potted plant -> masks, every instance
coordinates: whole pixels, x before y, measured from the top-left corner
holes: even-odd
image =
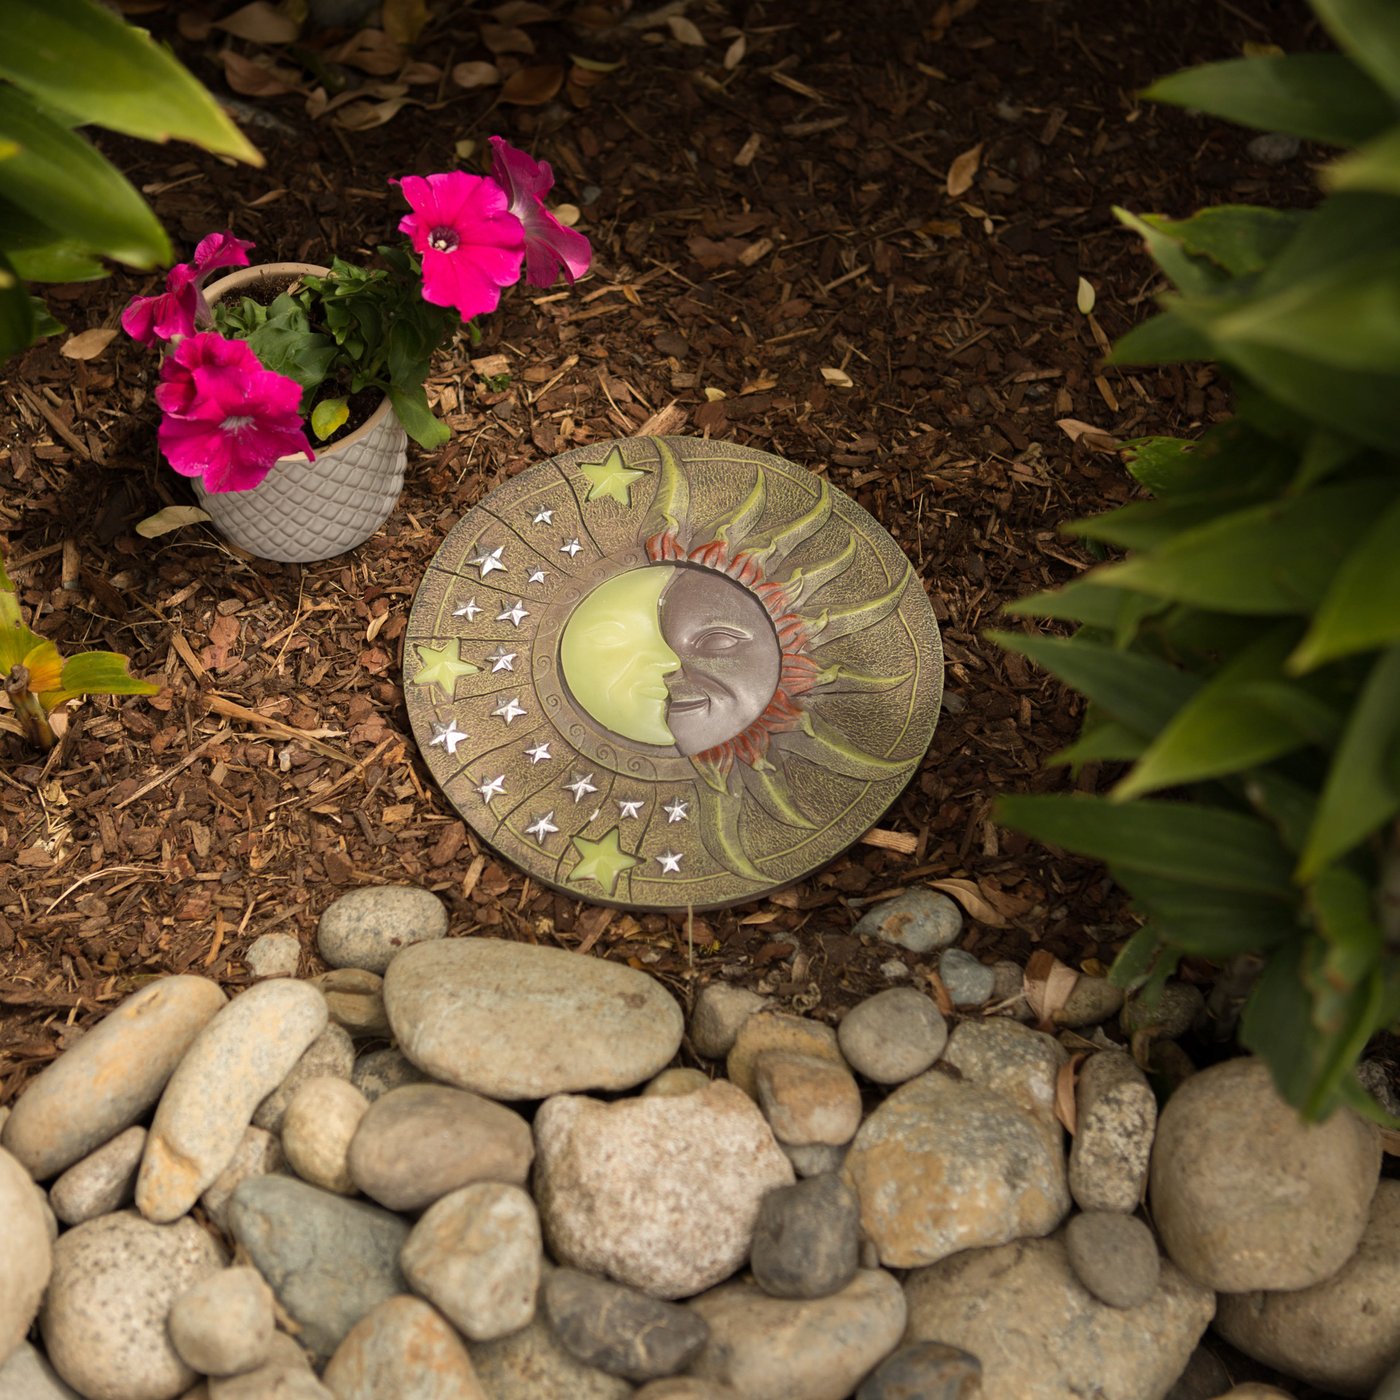
[[[155,398],[162,414],[157,443],[173,470],[192,479],[199,502],[225,537],[253,553],[283,562],[309,562],[342,553],[367,539],[387,519],[402,486],[407,436],[429,450],[448,440],[449,430],[430,410],[424,385],[433,355],[465,325],[476,338],[475,318],[497,309],[502,291],[524,276],[533,286],[550,286],[561,271],[571,283],[587,270],[591,254],[586,237],[560,223],[543,202],[554,178],[549,167],[493,136],[491,176],[456,171],[394,180],[412,210],[398,224],[410,248],[380,247],[379,265],[368,269],[335,257],[330,267],[294,263],[248,264],[250,244],[228,233],[213,233],[199,244],[192,262],[171,268],[163,295],[133,299],[121,323],[136,340],[165,346]],[[206,287],[208,277],[225,267],[238,269]]]

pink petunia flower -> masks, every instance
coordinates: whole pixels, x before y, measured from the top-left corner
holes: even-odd
[[[223,232],[208,235],[197,245],[192,263],[174,265],[167,274],[166,291],[156,297],[135,297],[121,315],[121,326],[133,339],[148,344],[194,334],[199,324],[209,324],[209,310],[203,296],[203,284],[209,274],[221,267],[247,266],[247,252],[254,244]]]
[[[422,259],[423,297],[432,304],[455,307],[464,320],[496,310],[502,289],[518,281],[526,250],[522,224],[507,208],[505,193],[492,180],[456,171],[421,177],[412,175],[396,181],[413,210],[398,225]]]
[[[526,279],[532,286],[545,287],[552,285],[561,269],[571,284],[587,271],[591,260],[591,247],[586,237],[562,224],[544,205],[543,196],[554,186],[552,167],[546,162],[537,162],[498,136],[490,137],[493,158],[493,178],[507,194],[510,212],[520,220],[524,228],[526,244]]]
[[[165,357],[155,398],[163,412],[157,443],[172,467],[183,476],[202,477],[204,488],[211,493],[248,490],[260,484],[280,457],[301,453],[315,460],[300,416],[301,387],[293,380],[264,368],[246,343],[207,332],[187,336]]]

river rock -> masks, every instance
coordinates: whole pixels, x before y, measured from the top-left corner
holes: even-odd
[[[1071,1266],[1080,1283],[1099,1300],[1113,1307],[1126,1308],[1140,1306],[1153,1296],[1159,1280],[1160,1261],[1155,1240],[1149,1228],[1135,1217],[1119,1212],[1087,1212],[1074,1216],[1068,1221],[1065,1232],[1066,1249]]]
[[[563,1094],[544,1102],[536,1116],[535,1190],[546,1236],[560,1263],[611,1277],[662,1298],[686,1297],[731,1275],[746,1259],[762,1196],[771,1188],[793,1183],[793,1170],[754,1103],[727,1081],[717,1081],[702,1091],[679,1097],[628,1098],[612,1103]]]
[[[844,1068],[845,1062],[839,1050],[835,1031],[825,1024],[785,1013],[759,1010],[745,1020],[727,1056],[726,1069],[729,1080],[751,1098],[758,1098],[756,1066],[760,1055],[772,1052],[793,1053],[815,1057]]]
[[[365,1113],[350,1145],[349,1169],[356,1187],[391,1210],[416,1211],[461,1187],[482,1180],[524,1185],[534,1153],[530,1127],[517,1112],[468,1091],[437,1084],[414,1084],[391,1090],[377,1099]]]
[[[858,936],[869,936],[920,955],[950,946],[960,937],[963,927],[963,912],[947,895],[922,887],[917,887],[869,909],[854,926],[853,933]]]
[[[245,966],[254,978],[263,979],[275,977],[295,977],[300,963],[301,945],[297,938],[285,934],[269,933],[256,938],[249,946],[243,956]]]
[[[905,1341],[934,1340],[963,1349],[982,1361],[982,1394],[1019,1400],[1065,1400],[1066,1396],[1093,1395],[1098,1400],[1135,1400],[1164,1395],[1183,1368],[1214,1313],[1215,1297],[1164,1260],[1157,1290],[1144,1305],[1128,1309],[1111,1307],[1094,1298],[1074,1276],[1062,1232],[1043,1239],[1019,1239],[1001,1246],[966,1251],[911,1273],[904,1282],[910,1317]]]
[[[983,1005],[992,998],[996,985],[996,975],[994,969],[961,948],[949,947],[941,953],[938,965],[938,974],[949,997],[955,1006],[972,1007]]]
[[[144,1150],[147,1129],[133,1125],[62,1173],[50,1188],[49,1199],[57,1218],[70,1225],[113,1212],[131,1203],[134,1193],[136,1175]]]
[[[206,1276],[175,1300],[168,1317],[169,1336],[178,1354],[194,1370],[208,1376],[226,1376],[244,1373],[264,1364],[269,1356],[274,1328],[272,1292],[255,1269],[239,1265]]]
[[[253,1370],[229,1377],[211,1377],[208,1382],[208,1400],[339,1400],[317,1379],[307,1356],[292,1338],[281,1332],[273,1332],[267,1361]]]
[[[1129,1055],[1120,1051],[1101,1051],[1089,1057],[1081,1068],[1076,1089],[1076,1132],[1070,1147],[1068,1180],[1071,1193],[1081,1210],[1135,1212],[1144,1192],[1157,1117],[1156,1100],[1148,1080]]]
[[[854,1400],[974,1400],[981,1395],[981,1364],[978,1358],[958,1348],[935,1342],[918,1342],[902,1347],[886,1359],[863,1383]]]
[[[253,1125],[273,1133],[280,1133],[284,1114],[296,1091],[309,1079],[327,1077],[350,1080],[355,1060],[354,1044],[349,1034],[339,1025],[333,1023],[327,1025],[300,1057],[286,1077],[257,1107],[252,1118]]]
[[[760,1055],[755,1062],[755,1084],[759,1104],[778,1141],[791,1144],[840,1146],[850,1141],[860,1124],[862,1108],[861,1094],[853,1075],[845,1065],[814,1056],[784,1051],[768,1051]]]
[[[521,1187],[497,1182],[478,1182],[451,1192],[434,1203],[414,1226],[400,1253],[400,1267],[415,1291],[433,1303],[467,1339],[488,1342],[525,1327],[535,1314],[541,1267],[542,1245],[538,1214],[531,1198]]]
[[[674,1067],[662,1071],[647,1083],[642,1092],[644,1096],[678,1096],[706,1089],[711,1081],[710,1076],[697,1069],[689,1067]]]
[[[396,1048],[390,1047],[366,1053],[357,1059],[351,1074],[351,1081],[371,1103],[389,1091],[410,1084],[432,1082],[429,1077]]]
[[[1063,1005],[1052,1013],[1051,1019],[1056,1026],[1075,1028],[1101,1024],[1120,1012],[1125,1000],[1125,990],[1105,978],[1080,974]]]
[[[870,1371],[896,1347],[905,1328],[906,1304],[898,1282],[886,1272],[861,1270],[843,1290],[820,1299],[792,1300],[769,1297],[748,1279],[723,1284],[692,1300],[688,1306],[710,1326],[709,1339],[689,1369],[691,1374],[730,1386],[747,1400],[844,1400]]]
[[[84,1400],[64,1382],[51,1367],[42,1352],[27,1342],[21,1342],[0,1364],[0,1395],[7,1400]]]
[[[421,887],[384,885],[363,887],[339,896],[320,916],[317,933],[318,950],[331,968],[358,968],[382,975],[392,960],[403,948],[421,942],[445,938],[448,932],[448,912],[440,897]]]
[[[1300,1290],[1221,1295],[1215,1322],[1216,1331],[1245,1354],[1320,1388],[1349,1396],[1369,1396],[1380,1384],[1388,1368],[1400,1361],[1400,1180],[1381,1180],[1373,1199],[1366,1228],[1354,1253],[1336,1273],[1319,1283]]]
[[[1188,983],[1168,982],[1162,987],[1159,998],[1152,1004],[1142,997],[1136,997],[1125,1004],[1120,1015],[1120,1025],[1126,1035],[1148,1031],[1161,1038],[1174,1040],[1186,1034],[1204,1012],[1204,997],[1198,988]]]
[[[148,1220],[165,1223],[184,1214],[230,1162],[258,1104],[278,1085],[326,1024],[325,1002],[307,983],[275,979],[258,983],[233,1000],[203,1028],[171,1076],[151,1124],[136,1187],[136,1206]]]
[[[856,1072],[875,1083],[889,1085],[902,1083],[929,1068],[943,1051],[948,1039],[947,1025],[932,998],[911,987],[890,988],[860,1002],[845,1015],[837,1028],[838,1044],[844,1058]]]
[[[159,1098],[171,1074],[201,1030],[225,1004],[225,995],[214,982],[198,976],[173,976],[157,980],[125,1000],[27,1084],[0,1133],[0,1142],[36,1180],[45,1180],[92,1152],[138,1119]]]
[[[62,1234],[54,1248],[54,1268],[39,1320],[48,1359],[62,1378],[89,1400],[172,1400],[196,1381],[196,1372],[183,1361],[170,1342],[166,1324],[173,1300],[224,1265],[223,1252],[206,1231],[188,1217],[169,1224],[154,1224],[129,1209],[85,1222]]]
[[[797,1145],[778,1143],[801,1179],[828,1173],[839,1172],[844,1164],[847,1149],[846,1145],[832,1146],[819,1144],[811,1145]]]
[[[329,1357],[355,1322],[385,1298],[408,1290],[398,1264],[398,1254],[410,1230],[406,1222],[379,1207],[346,1199],[289,1177],[273,1175],[248,1178],[233,1192],[228,1213],[230,1231],[273,1290],[283,1308],[301,1326],[301,1340],[316,1356]]]
[[[281,1136],[283,1149],[290,1167],[306,1182],[343,1195],[353,1195],[357,1187],[347,1163],[351,1142],[369,1106],[364,1096],[345,1079],[318,1077],[304,1081],[295,1093],[284,1115]]]
[[[6,1357],[22,1341],[38,1311],[53,1264],[52,1245],[42,1205],[43,1196],[19,1162],[8,1151],[0,1150],[0,1228],[4,1244],[0,1251],[0,1359]]]
[[[998,1092],[1047,1124],[1058,1125],[1053,1106],[1059,1073],[1070,1057],[1053,1037],[1010,1019],[996,1018],[985,1020],[969,1020],[957,1025],[939,1062],[957,1070],[965,1081]]]
[[[740,1400],[738,1393],[729,1387],[691,1376],[674,1376],[649,1382],[632,1393],[632,1400]]]
[[[834,1174],[817,1176],[769,1192],[761,1201],[749,1262],[755,1280],[769,1296],[788,1298],[813,1298],[835,1293],[851,1281],[858,1269],[860,1246],[860,1204],[847,1184]]]
[[[863,1229],[876,1245],[883,1265],[904,1268],[933,1263],[955,1252],[988,1246],[1023,1236],[1049,1234],[1068,1213],[1069,1199],[1059,1127],[1000,1093],[977,1083],[954,1080],[936,1067],[895,1090],[864,1122],[846,1156],[843,1175],[859,1196]]]
[[[228,1204],[233,1192],[242,1181],[254,1177],[281,1172],[286,1164],[280,1141],[269,1132],[250,1126],[244,1133],[230,1161],[200,1197],[200,1202],[218,1229],[228,1232],[227,1214]]]
[[[626,1089],[647,1080],[669,1062],[679,1046],[684,1028],[682,1008],[657,981],[628,967],[559,949],[498,939],[475,937],[417,944],[402,951],[390,965],[385,984],[386,1005],[395,1038],[408,1057],[436,1079],[497,1099],[532,1099],[579,1089]]]
[[[383,978],[378,974],[355,968],[338,968],[316,976],[309,980],[324,996],[331,1020],[345,1030],[353,1039],[389,1038],[390,1028],[384,1001]]]
[[[697,1053],[711,1059],[722,1059],[729,1053],[740,1028],[750,1015],[767,1005],[767,999],[748,989],[724,983],[710,983],[701,989],[690,1019],[689,1032],[691,1043]]]
[[[325,1369],[323,1380],[338,1400],[468,1400],[492,1400],[479,1381],[465,1345],[443,1318],[427,1303],[409,1295],[396,1295],[378,1304],[348,1332]]]
[[[1194,1075],[1173,1094],[1160,1115],[1150,1166],[1149,1195],[1153,1218],[1164,1248],[1175,1263],[1199,1282],[1223,1292],[1305,1288],[1334,1274],[1353,1253],[1363,1233],[1379,1174],[1381,1150],[1376,1129],[1345,1106],[1321,1124],[1308,1124],[1277,1094],[1265,1062],[1248,1056],[1219,1063]]]
[[[541,1313],[527,1327],[495,1341],[471,1344],[468,1351],[480,1382],[492,1400],[507,1400],[507,1396],[531,1400],[624,1400],[634,1390],[629,1382],[578,1361],[558,1342]]]

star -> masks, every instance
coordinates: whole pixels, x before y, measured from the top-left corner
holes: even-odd
[[[469,622],[474,620],[476,614],[484,610],[477,605],[474,595],[464,604],[453,610],[452,615],[456,617],[465,616]]]
[[[527,835],[534,835],[539,845],[543,846],[546,836],[559,830],[558,826],[553,823],[554,812],[552,810],[544,814],[537,816],[530,825],[525,828]]]
[[[679,867],[683,854],[669,851],[660,855],[656,858],[662,868],[662,873],[679,873]]]
[[[433,647],[422,643],[414,644],[422,664],[413,678],[414,685],[438,686],[449,700],[453,697],[457,678],[477,673],[481,668],[461,659],[458,644],[446,641],[441,647]]]
[[[534,514],[533,519],[533,523],[538,524],[552,524],[553,509],[541,509]]]
[[[504,775],[499,775],[477,786],[477,789],[486,804],[489,805],[493,797],[504,792]]]
[[[574,800],[576,804],[588,793],[595,792],[599,790],[592,780],[595,774],[591,773],[585,776],[575,772],[570,782],[564,785],[565,789],[574,793]]]
[[[517,629],[525,617],[529,615],[528,611],[523,605],[523,600],[517,598],[512,607],[502,610],[497,616],[496,621],[510,620]]]
[[[514,718],[523,716],[528,712],[520,705],[518,696],[504,702],[492,711],[493,715],[503,718],[508,727]]]
[[[481,578],[485,578],[494,570],[505,571],[505,565],[501,562],[504,546],[502,545],[489,552],[483,551],[478,557],[468,561],[468,567],[479,567]]]
[[[562,544],[559,552],[568,554],[572,558],[581,551],[582,547],[577,537],[574,537]]]
[[[536,584],[543,583],[547,576],[545,571],[541,568],[536,567],[527,577],[527,582],[531,584]]]
[[[601,886],[606,894],[611,896],[620,875],[642,863],[640,859],[625,852],[620,848],[619,828],[615,827],[596,842],[580,836],[573,837],[572,844],[581,858],[565,878],[571,883],[578,883],[590,879]]]
[[[639,817],[640,810],[644,804],[644,800],[640,799],[632,800],[618,800],[617,804],[620,809],[620,819],[634,819]]]
[[[688,804],[678,797],[674,797],[671,803],[664,807],[668,817],[668,825],[688,819]]]
[[[484,659],[492,663],[491,668],[493,673],[504,671],[513,672],[513,662],[519,653],[512,651],[507,651],[504,644],[498,644],[497,648]]]
[[[470,737],[465,732],[458,730],[453,719],[444,725],[436,721],[432,721],[432,736],[428,742],[430,746],[443,746],[449,755],[455,756],[457,745]]]
[[[552,758],[548,742],[541,742],[524,751],[530,759],[532,765],[542,761],[547,761]]]
[[[614,500],[625,507],[631,507],[631,484],[648,473],[641,470],[628,468],[623,460],[620,448],[615,446],[603,462],[595,464],[581,464],[581,469],[590,482],[590,488],[585,501],[595,501],[606,497]]]

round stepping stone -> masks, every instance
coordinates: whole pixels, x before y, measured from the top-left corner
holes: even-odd
[[[331,968],[356,968],[382,975],[398,951],[420,942],[445,938],[448,931],[448,912],[436,894],[416,886],[365,886],[340,896],[323,913],[318,923],[317,944],[322,957]]]

